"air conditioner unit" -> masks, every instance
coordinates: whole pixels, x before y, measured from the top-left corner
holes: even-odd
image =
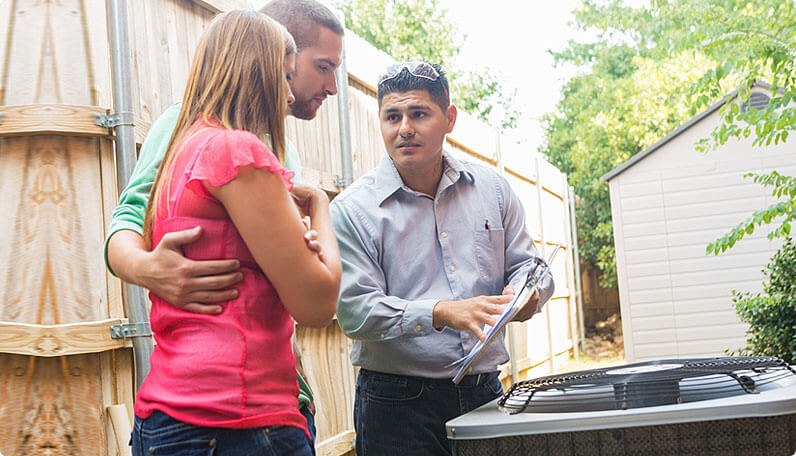
[[[723,357],[719,358],[661,360],[548,376],[517,383],[501,398],[446,423],[447,434],[456,456],[507,455],[593,456],[638,455],[694,456],[721,455],[790,456],[796,454],[796,370],[780,359],[762,357]]]

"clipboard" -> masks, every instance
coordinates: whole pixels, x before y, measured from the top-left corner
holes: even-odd
[[[553,260],[560,249],[560,244],[551,253],[547,261],[538,258],[534,258],[535,264],[527,274],[523,288],[516,293],[510,305],[506,307],[495,325],[488,329],[487,334],[484,340],[478,342],[466,356],[449,365],[450,367],[461,363],[461,366],[453,379],[454,384],[458,384],[464,376],[470,373],[474,364],[480,357],[483,353],[485,349],[496,337],[503,329],[530,300],[537,289],[541,280],[548,272]]]

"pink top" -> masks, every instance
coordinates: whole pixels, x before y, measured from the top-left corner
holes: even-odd
[[[234,179],[240,167],[252,165],[281,175],[286,189],[291,190],[293,173],[284,169],[266,146],[251,132],[226,130],[199,122],[185,137],[178,149],[174,171],[161,194],[153,224],[153,244],[157,245],[165,233],[201,226],[204,232],[199,240],[184,247],[184,254],[191,259],[240,259],[243,280],[237,285],[240,297],[222,304],[225,310],[219,315],[202,315],[178,310],[151,292],[151,323],[157,344],[151,357],[151,370],[136,397],[135,414],[144,419],[157,409],[180,421],[203,426],[242,428],[282,425],[298,427],[307,432],[305,419],[298,411],[298,388],[294,358],[290,340],[293,330],[293,322],[272,285],[258,266],[223,206],[206,190],[205,185],[220,186]]]

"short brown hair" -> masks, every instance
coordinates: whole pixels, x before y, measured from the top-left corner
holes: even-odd
[[[341,22],[331,10],[322,4],[314,0],[272,0],[259,10],[283,25],[294,38],[299,51],[307,47],[311,47],[317,43],[319,33],[318,26],[325,27],[341,37],[344,33],[344,28]]]
[[[436,79],[415,76],[405,65],[419,62],[400,62],[390,66],[387,71],[392,70],[397,72],[392,76],[379,82],[377,90],[377,99],[379,108],[381,108],[382,100],[385,95],[392,93],[402,93],[417,90],[426,91],[434,102],[445,112],[450,105],[449,89],[449,85],[446,73],[442,67],[438,65],[425,62],[420,62],[433,68],[437,75]]]

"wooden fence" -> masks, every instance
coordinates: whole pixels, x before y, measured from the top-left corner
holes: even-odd
[[[6,456],[42,454],[65,455],[111,455],[127,453],[125,432],[129,432],[134,394],[132,353],[129,340],[110,339],[109,326],[124,321],[122,284],[105,271],[101,248],[117,196],[113,131],[95,124],[94,115],[112,111],[105,0],[0,0],[0,30],[6,30],[0,49],[0,217],[5,221],[0,232],[0,353],[0,452]],[[517,378],[554,371],[573,346],[576,323],[566,179],[558,170],[529,152],[504,157],[504,173],[523,201],[536,244],[544,253],[557,244],[565,247],[554,267],[557,292],[544,311],[528,322],[510,328]],[[243,5],[245,0],[138,0],[127,3],[131,41],[136,138],[140,144],[153,120],[182,95],[192,52],[204,26],[217,11]],[[349,342],[336,324],[324,329],[297,328],[297,339],[304,356],[305,370],[316,397],[319,455],[338,455],[352,452],[355,368],[348,361]],[[288,119],[288,134],[299,146],[305,180],[335,194],[341,167],[337,97],[331,97],[313,122]],[[348,89],[355,177],[373,168],[385,154],[376,121],[372,85],[351,73]],[[461,134],[455,130],[447,146],[460,157],[496,166],[496,153],[464,137],[474,132],[468,127]],[[503,383],[510,383],[511,365],[503,366]]]

